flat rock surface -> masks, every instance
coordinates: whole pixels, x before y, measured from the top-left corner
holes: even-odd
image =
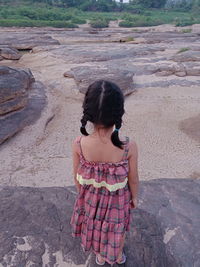
[[[172,60],[179,62],[194,62],[192,61],[197,62],[195,61],[199,62],[200,62],[200,51],[189,51],[191,50],[179,53],[172,58]]]
[[[0,187],[0,243],[5,245],[0,247],[0,263],[4,266],[71,266],[88,266],[92,267],[97,266],[95,263],[95,258],[93,254],[84,254],[81,248],[79,239],[74,239],[71,234],[70,220],[76,195],[76,191],[74,187],[61,188],[57,187],[43,188],[19,187]],[[199,230],[200,218],[200,212],[199,208],[200,200],[200,184],[198,180],[192,179],[157,179],[146,182],[141,182],[139,198],[139,205],[137,209],[131,211],[131,229],[127,236],[125,246],[125,251],[127,255],[127,262],[122,266],[130,266],[143,267],[147,266],[164,267],[181,267],[200,266],[200,260],[199,252],[200,242],[200,234]]]

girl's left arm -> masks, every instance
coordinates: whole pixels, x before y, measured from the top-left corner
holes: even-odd
[[[78,192],[80,192],[81,185],[79,183],[76,178],[77,174],[77,172],[80,160],[79,148],[77,143],[75,140],[72,145],[72,150],[73,162],[73,166],[74,182]]]

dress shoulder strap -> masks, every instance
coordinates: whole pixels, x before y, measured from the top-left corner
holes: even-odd
[[[124,149],[123,160],[127,160],[128,159],[129,145],[129,137],[126,137],[125,145]]]

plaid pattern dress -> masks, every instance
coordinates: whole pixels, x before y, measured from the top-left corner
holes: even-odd
[[[131,193],[128,184],[128,161],[127,157],[128,153],[128,137],[124,146],[124,154],[122,160],[116,163],[103,163],[87,161],[83,156],[80,143],[81,138],[77,138],[77,142],[80,148],[80,162],[77,173],[77,179],[81,185],[81,189],[77,197],[71,219],[72,232],[72,236],[81,236],[81,244],[84,251],[88,251],[92,249],[94,253],[99,254],[110,264],[114,264],[117,260],[119,254],[121,242],[126,231],[128,231],[130,227],[130,205]]]

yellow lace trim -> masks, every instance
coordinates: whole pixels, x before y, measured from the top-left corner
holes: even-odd
[[[92,178],[88,179],[85,179],[81,176],[83,175],[77,174],[77,178],[78,182],[82,185],[86,184],[89,185],[93,185],[95,187],[99,188],[103,186],[107,188],[110,192],[112,191],[116,191],[116,190],[124,188],[127,183],[128,179],[129,178],[125,178],[125,180],[123,182],[114,184],[113,185],[109,184],[104,181],[103,181],[99,183],[95,181],[96,180]]]

